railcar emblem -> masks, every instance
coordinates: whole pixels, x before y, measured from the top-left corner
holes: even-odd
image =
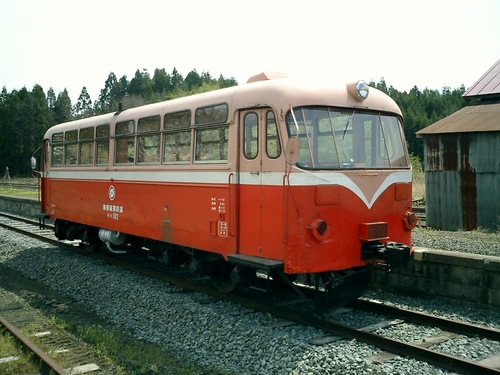
[[[109,199],[112,201],[114,200],[116,196],[116,192],[114,186],[110,186],[108,192]]]

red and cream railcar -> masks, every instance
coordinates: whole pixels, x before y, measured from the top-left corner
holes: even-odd
[[[401,111],[391,98],[361,82],[341,87],[319,86],[298,83],[288,78],[261,74],[251,78],[247,84],[57,125],[48,130],[43,140],[42,210],[55,220],[58,238],[80,238],[87,242],[104,241],[111,250],[136,239],[147,239],[148,243],[165,244],[165,249],[172,249],[174,245],[194,253],[201,259],[258,268],[273,268],[285,274],[333,274],[339,271],[362,269],[371,263],[383,262],[402,252],[408,257],[411,230],[415,224],[415,217],[411,212],[411,169],[403,132]],[[407,245],[394,247],[393,242]]]

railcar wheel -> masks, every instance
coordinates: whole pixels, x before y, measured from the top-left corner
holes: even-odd
[[[275,270],[271,270],[270,275],[270,276],[273,280],[276,289],[281,290],[283,290],[292,289],[291,285],[297,278],[297,274],[286,274],[281,271],[281,272]]]
[[[237,266],[235,270],[237,271],[237,276],[242,287],[246,287],[247,288],[255,284],[255,283],[258,278],[257,274],[256,269],[248,267]]]
[[[223,293],[229,293],[233,291],[236,287],[237,283],[233,274],[233,266],[223,260],[220,260],[211,262],[210,267],[209,277],[212,283],[216,288],[218,290]]]
[[[167,244],[162,256],[162,262],[168,266],[181,266],[189,261],[189,256],[183,251],[181,247],[175,245]]]
[[[333,272],[316,275],[315,282],[315,289],[317,290],[321,281],[323,284],[324,292],[321,296],[316,298],[316,306],[319,312],[323,312],[341,307],[350,301],[359,297],[365,292],[369,285],[371,272],[371,268],[367,267],[358,269],[354,269],[342,272]]]
[[[66,238],[67,227],[66,222],[59,219],[56,219],[54,225],[54,233],[55,235],[58,240],[65,240]]]
[[[84,246],[85,250],[89,253],[98,253],[103,243],[100,241],[94,241],[96,242],[88,243],[84,244]]]
[[[84,232],[83,234],[82,241],[84,245],[85,250],[89,253],[95,253],[99,251],[103,243],[99,238],[98,233],[98,229],[94,227],[87,227]]]

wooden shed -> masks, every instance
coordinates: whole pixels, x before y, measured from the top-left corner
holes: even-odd
[[[462,95],[469,101],[469,105],[417,132],[417,136],[422,137],[424,141],[424,164],[426,187],[426,222],[429,227],[446,230],[473,230],[479,228],[495,231],[500,230],[500,59],[481,78]]]

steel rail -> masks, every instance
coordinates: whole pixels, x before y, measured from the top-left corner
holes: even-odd
[[[20,216],[17,215],[4,212],[0,212],[0,217],[3,217],[12,220],[18,221],[40,227],[40,223],[39,221],[35,221],[35,219],[30,219],[26,217]],[[47,227],[47,229],[53,229],[53,225],[49,224],[45,224],[45,227]]]
[[[472,324],[456,321],[419,312],[413,311],[399,307],[395,307],[372,301],[358,299],[349,303],[348,306],[353,307],[354,308],[390,316],[415,323],[437,327],[447,331],[474,337],[478,337],[485,338],[500,342],[500,330]]]
[[[484,366],[480,364],[423,348],[416,345],[385,337],[333,322],[327,322],[321,319],[314,317],[308,317],[298,313],[281,308],[278,310],[272,307],[268,312],[296,322],[302,324],[314,327],[323,331],[348,338],[357,340],[364,343],[375,346],[383,350],[402,356],[408,356],[415,359],[423,361],[441,368],[467,374],[500,374],[499,370]]]
[[[14,231],[28,236],[34,238],[41,240],[45,242],[57,245],[68,245],[54,238],[48,237],[45,235],[29,231],[23,228],[16,227],[8,223],[5,223],[0,220],[0,227]],[[32,227],[38,227],[38,223],[31,220],[3,213],[0,213],[0,217],[4,217],[10,220],[14,220],[22,222],[26,224],[34,225]]]
[[[42,365],[44,369],[62,375],[68,375],[68,373],[62,368],[51,358],[42,350],[31,341],[20,331],[4,318],[5,317],[0,316],[0,323],[19,341],[42,361]]]

